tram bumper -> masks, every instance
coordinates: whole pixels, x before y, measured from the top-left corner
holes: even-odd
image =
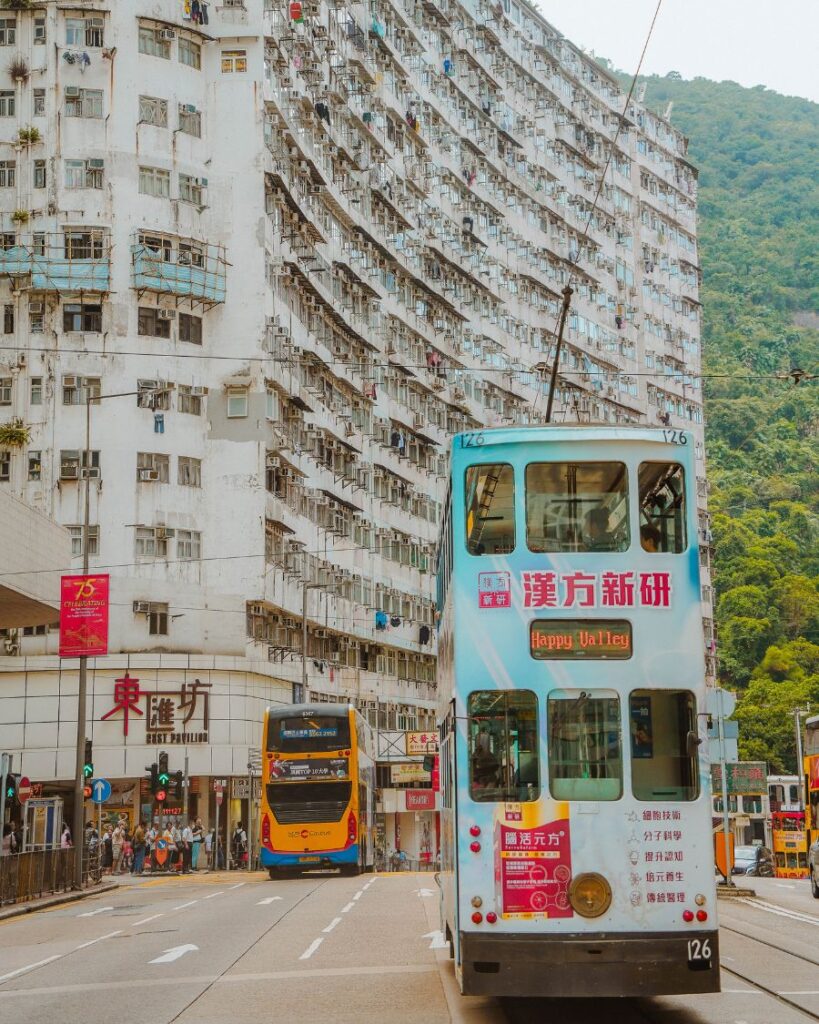
[[[511,934],[488,935],[461,931],[460,936],[463,995],[585,997],[646,996],[718,992],[720,988],[718,931],[674,933],[630,933],[554,936]],[[707,959],[701,955],[704,949],[709,955]]]

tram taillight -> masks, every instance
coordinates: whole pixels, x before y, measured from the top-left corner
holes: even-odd
[[[469,828],[470,835],[476,837],[481,834],[481,830],[479,826],[474,824]]]
[[[693,912],[689,910],[685,910],[682,915],[684,922],[690,922],[694,920],[694,916]]]

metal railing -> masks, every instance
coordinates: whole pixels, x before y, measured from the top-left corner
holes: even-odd
[[[74,887],[74,869],[76,852],[74,848],[36,851],[17,854],[7,854],[0,858],[0,905],[24,902],[46,895],[68,891]],[[88,885],[99,882],[101,874],[96,851],[85,848],[83,884]]]

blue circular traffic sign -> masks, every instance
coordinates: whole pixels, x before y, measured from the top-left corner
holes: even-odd
[[[94,779],[91,783],[91,800],[95,803],[100,804],[105,802],[110,798],[112,791],[111,783],[105,779]]]

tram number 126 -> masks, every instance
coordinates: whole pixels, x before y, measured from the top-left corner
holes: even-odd
[[[688,958],[689,965],[705,966],[710,964],[712,954],[709,940],[692,939],[687,942]]]

